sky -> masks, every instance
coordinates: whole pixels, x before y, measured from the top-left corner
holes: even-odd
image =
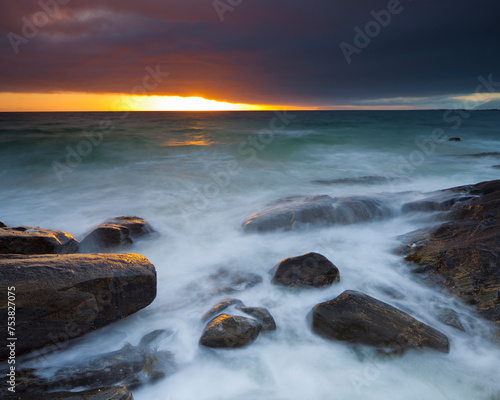
[[[135,109],[162,109],[199,107],[209,109],[251,109],[284,107],[310,109],[345,109],[468,108],[490,104],[498,105],[500,100],[500,2],[496,0],[461,1],[451,0],[87,0],[2,0],[0,4],[0,111]]]

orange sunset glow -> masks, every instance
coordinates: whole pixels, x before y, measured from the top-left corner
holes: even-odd
[[[256,105],[224,102],[196,97],[164,96],[137,96],[121,94],[66,93],[45,94],[35,93],[0,93],[0,112],[18,111],[29,112],[45,111],[50,112],[63,111],[251,111],[280,109],[285,107],[278,105]]]

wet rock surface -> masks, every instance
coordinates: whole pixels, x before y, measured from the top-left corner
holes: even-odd
[[[469,304],[475,306],[479,314],[495,324],[500,337],[500,180],[449,189],[448,192],[455,192],[457,197],[464,196],[469,198],[456,203],[447,216],[448,222],[428,231],[422,239],[406,243],[406,260],[417,265],[414,270],[430,281],[445,288]]]
[[[39,393],[58,390],[70,390],[76,388],[96,389],[104,387],[111,387],[117,385],[124,385],[129,388],[135,388],[144,384],[154,382],[176,372],[177,368],[173,354],[167,351],[158,351],[155,346],[168,331],[157,330],[143,337],[137,346],[126,344],[122,349],[86,359],[80,362],[70,363],[59,369],[51,368],[46,368],[42,371],[31,369],[20,370],[18,374],[18,381],[17,390],[21,392],[28,392],[36,389]],[[50,377],[46,376],[50,373]]]
[[[30,256],[12,255],[0,255],[0,292],[7,293],[7,287],[15,286],[16,294],[16,331],[17,337],[16,354],[20,355],[35,349],[51,345],[55,346],[72,338],[77,337],[131,314],[149,305],[156,297],[156,272],[154,267],[145,257],[134,254],[94,254],[90,255],[73,254],[69,255],[34,255]],[[0,332],[1,338],[0,360],[5,360],[9,354],[6,346],[7,330],[7,301],[0,305]]]
[[[210,321],[205,328],[200,340],[200,344],[207,347],[218,348],[240,348],[249,344],[255,340],[262,329],[262,325],[257,321],[253,319],[240,316],[234,316],[223,314]]]
[[[322,225],[326,226],[339,224],[344,225],[383,219],[392,215],[392,209],[381,200],[365,197],[356,197],[334,198],[327,196],[314,196],[310,197],[291,197],[279,200],[266,206],[263,211],[250,217],[243,222],[243,229],[247,232],[267,232],[277,230],[287,230],[304,229],[312,225]]]
[[[255,340],[260,332],[268,332],[276,330],[276,323],[270,312],[266,308],[258,307],[247,307],[240,299],[225,299],[213,307],[203,316],[202,321],[211,320],[205,327],[204,331],[200,340],[200,344],[207,347],[222,348],[237,348],[246,346]],[[239,311],[246,314],[252,318],[238,315],[230,315],[231,311]]]
[[[124,386],[118,386],[120,387],[101,388],[77,392],[58,392],[50,393],[30,392],[19,395],[18,399],[56,400],[134,400],[132,393]]]
[[[447,353],[449,349],[449,340],[444,334],[390,305],[362,293],[354,291],[345,291],[338,297],[330,301],[318,304],[313,308],[312,317],[312,325],[313,331],[322,336],[331,339],[372,346],[385,349],[391,349],[400,351],[410,349],[427,348]]]
[[[295,288],[315,287],[318,288],[329,285],[340,280],[339,271],[337,267],[323,255],[316,253],[308,253],[303,255],[282,260],[274,269],[272,281],[273,284]]]
[[[87,253],[91,252],[108,251],[118,248],[128,246],[133,243],[133,239],[153,233],[154,231],[150,224],[143,219],[138,217],[131,217],[123,216],[111,219],[101,224],[86,235],[82,240],[80,244],[81,251]]]
[[[267,309],[262,307],[256,307],[236,306],[236,310],[237,309],[249,315],[260,322],[262,326],[262,332],[274,331],[277,328],[275,320]]]
[[[0,227],[0,254],[21,254],[25,255],[44,254],[69,254],[78,252],[79,248],[78,242],[69,234],[65,232],[45,229],[34,227],[23,226],[21,227]]]

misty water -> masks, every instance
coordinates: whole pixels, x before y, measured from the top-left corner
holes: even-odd
[[[158,328],[172,331],[158,346],[173,353],[179,366],[178,372],[162,381],[133,390],[135,400],[199,400],[466,399],[491,400],[500,398],[500,350],[491,340],[491,328],[476,316],[473,309],[443,291],[421,282],[394,249],[401,245],[400,235],[437,223],[433,214],[403,213],[400,207],[406,202],[422,198],[426,192],[499,178],[500,155],[500,112],[474,111],[460,114],[437,111],[393,112],[273,112],[0,114],[0,220],[9,226],[27,225],[66,231],[79,239],[92,228],[111,217],[134,214],[147,220],[159,235],[138,241],[126,251],[144,255],[155,265],[158,276],[158,296],[150,306],[129,317],[71,342],[64,350],[35,362],[24,362],[41,370],[122,348],[125,343],[136,345],[144,335]],[[400,356],[383,357],[373,349],[324,339],[312,333],[306,317],[316,303],[332,299],[347,289],[358,290],[390,304],[445,333],[452,341],[449,355],[430,351],[409,351]],[[394,214],[383,221],[251,235],[242,231],[242,222],[270,202],[291,195],[372,196],[385,200]],[[252,345],[239,350],[216,350],[199,347],[198,342],[204,326],[200,319],[211,307],[227,297],[240,298],[247,306],[266,307],[276,319],[278,331],[260,335]],[[293,291],[271,285],[269,272],[281,259],[314,251],[323,254],[339,268],[341,280],[328,288]],[[260,285],[223,295],[208,277],[220,269],[258,274],[264,279]],[[437,316],[444,307],[458,312],[465,332],[440,323]],[[337,179],[368,177],[357,182]],[[460,142],[446,140],[451,137],[461,137]]]

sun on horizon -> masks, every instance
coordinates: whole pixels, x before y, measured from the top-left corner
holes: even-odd
[[[280,105],[260,105],[226,102],[208,99],[201,97],[161,96],[140,96],[117,94],[73,93],[0,93],[0,112],[13,112],[17,111],[26,112],[106,111],[250,111],[283,109],[287,106]]]

